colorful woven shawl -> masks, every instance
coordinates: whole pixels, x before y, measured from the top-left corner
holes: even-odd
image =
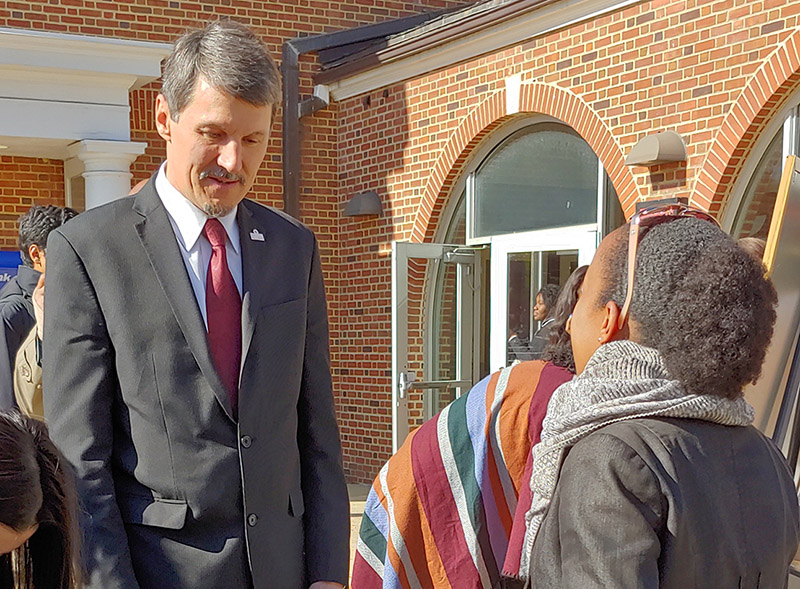
[[[400,449],[382,468],[369,493],[360,530],[351,586],[355,589],[390,588],[490,588],[498,581],[502,570],[518,571],[524,532],[524,516],[530,505],[531,446],[538,442],[549,399],[555,389],[573,376],[566,370],[541,361],[531,361],[514,365],[488,377],[411,434]]]

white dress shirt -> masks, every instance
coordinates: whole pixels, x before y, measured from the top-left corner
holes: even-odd
[[[180,193],[168,180],[165,171],[166,161],[158,171],[155,182],[155,188],[166,210],[182,255],[196,300],[207,328],[206,293],[206,282],[208,267],[212,253],[212,247],[202,232],[208,216]],[[232,212],[218,219],[225,229],[227,235],[226,244],[226,254],[228,267],[241,296],[242,290],[242,265],[239,230],[236,220],[236,208]]]

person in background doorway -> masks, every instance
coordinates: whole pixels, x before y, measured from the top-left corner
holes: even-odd
[[[603,240],[584,279],[569,329],[578,376],[558,389],[550,401],[540,443],[533,449],[532,504],[526,518],[526,562],[513,586],[601,588],[644,587],[786,587],[788,570],[800,538],[800,518],[793,477],[779,449],[752,425],[753,411],[743,397],[743,387],[758,378],[775,322],[776,292],[763,273],[763,266],[720,229],[708,214],[679,204],[644,210]]]
[[[2,333],[0,337],[0,410],[12,408],[15,404],[13,377],[16,355],[22,343],[29,335],[35,324],[35,318],[32,298],[34,290],[45,268],[47,239],[50,233],[78,214],[75,210],[65,207],[34,205],[19,218],[19,246],[23,264],[19,267],[17,275],[0,290],[0,319],[2,319]]]
[[[533,319],[540,322],[540,327],[529,340],[514,333],[508,341],[508,348],[510,359],[520,361],[540,359],[549,341],[550,332],[553,322],[554,307],[559,294],[559,286],[551,284],[547,284],[537,293],[533,310]]]
[[[66,461],[50,439],[44,424],[12,411],[0,411],[0,587],[11,589],[77,589],[82,586],[79,553],[80,533],[77,523],[77,501],[71,472]]]
[[[352,580],[352,589],[479,587],[489,589],[500,579],[501,570],[518,570],[525,527],[524,516],[530,504],[530,447],[537,443],[550,396],[557,387],[572,378],[574,364],[565,327],[587,267],[578,268],[570,277],[553,309],[554,324],[552,344],[544,354],[551,359],[517,363],[486,378],[408,436],[398,452],[383,466],[369,494],[362,520]]]

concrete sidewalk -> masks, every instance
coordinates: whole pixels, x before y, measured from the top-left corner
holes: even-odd
[[[361,519],[365,506],[366,499],[370,489],[370,485],[360,484],[348,484],[348,493],[350,500],[350,518],[351,522],[350,545],[350,564],[349,571],[352,572],[354,557],[356,550],[358,535]]]

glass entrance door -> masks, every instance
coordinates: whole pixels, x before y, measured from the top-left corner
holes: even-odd
[[[469,390],[480,377],[478,340],[480,331],[481,269],[481,248],[442,244],[393,242],[392,254],[392,451],[396,452],[412,429],[431,417],[448,403]],[[425,320],[431,312],[436,313],[429,322]]]
[[[579,266],[589,263],[596,249],[598,240],[597,226],[594,224],[569,228],[523,233],[493,237],[491,244],[490,351],[490,367],[493,372],[519,359],[519,346],[510,342],[529,341],[540,325],[534,318],[533,313],[537,293],[548,284],[561,287],[572,272]]]

